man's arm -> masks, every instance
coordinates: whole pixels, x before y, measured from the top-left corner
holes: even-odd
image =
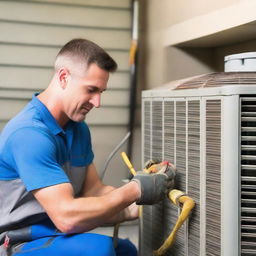
[[[88,191],[85,189],[84,193],[91,196],[74,198],[74,192],[70,183],[64,183],[39,189],[33,191],[34,196],[41,204],[58,229],[66,233],[79,233],[88,231],[105,223],[108,223],[114,220],[116,221],[120,221],[137,217],[138,213],[138,207],[135,208],[134,202],[141,204],[153,204],[162,200],[166,195],[168,187],[168,181],[174,177],[168,172],[148,174],[140,171],[134,177],[131,182],[119,188],[107,192],[106,194],[94,196],[90,195],[98,188],[101,192],[104,191],[104,185],[96,179],[96,188],[92,185],[89,186]],[[89,179],[92,183],[95,178],[95,167],[90,166]]]
[[[131,182],[121,187],[113,190],[104,195],[94,197],[94,196],[74,198],[71,184],[65,183],[44,188],[33,191],[35,197],[45,209],[48,215],[60,231],[67,233],[79,233],[88,231],[105,223],[111,221],[113,217],[140,198],[140,188],[136,182]]]
[[[99,196],[104,195],[109,192],[115,189],[114,187],[103,184],[99,177],[98,173],[97,173],[95,165],[92,162],[87,168],[87,170],[85,179],[82,192],[82,196],[86,197],[91,196]]]
[[[117,188],[115,188],[115,187],[103,184],[99,177],[94,164],[90,164],[87,168],[87,172],[84,183],[82,194],[82,196],[86,197],[95,196],[100,196],[105,195],[110,192]],[[123,210],[116,214],[111,217],[110,219],[106,220],[105,224],[114,223],[116,223],[128,220],[132,220],[138,217],[138,210],[139,212],[138,206],[134,203],[133,203]]]

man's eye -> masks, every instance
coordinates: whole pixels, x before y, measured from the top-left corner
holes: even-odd
[[[102,90],[102,91],[97,87],[86,87],[87,93],[93,94],[94,93],[101,93],[105,91],[106,90]]]
[[[97,90],[94,88],[87,88],[88,93],[95,93]]]

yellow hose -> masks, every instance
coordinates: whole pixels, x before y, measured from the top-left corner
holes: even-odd
[[[114,228],[113,237],[113,242],[114,248],[117,248],[118,244],[118,235],[119,231],[120,223],[116,223],[118,224],[115,224]]]
[[[193,199],[187,196],[182,192],[178,190],[175,189],[170,191],[168,195],[170,200],[176,205],[180,206],[181,203],[183,205],[181,213],[172,231],[168,237],[159,249],[155,250],[154,253],[155,256],[162,256],[173,244],[174,243],[177,232],[184,222],[185,222],[189,215],[191,211],[194,207],[195,203]]]
[[[191,211],[194,207],[195,203],[193,199],[186,195],[181,191],[176,189],[174,189],[169,192],[168,196],[172,203],[173,203],[179,207],[180,207],[182,206],[182,210],[180,215],[172,231],[160,248],[154,251],[154,256],[162,256],[173,244],[175,240],[177,232],[182,225],[186,220],[188,218]],[[131,163],[128,157],[125,152],[122,152],[121,155],[124,161],[133,175],[136,175],[136,172]],[[150,168],[146,169],[143,170],[148,173],[154,172],[152,170],[156,167],[153,164]],[[139,209],[139,216],[141,219],[143,210],[142,206]]]
[[[133,175],[136,175],[136,172],[131,163],[126,153],[124,152],[122,152],[121,155],[123,159],[123,160],[126,164],[129,169]]]
[[[133,175],[136,175],[136,172],[131,163],[126,153],[124,152],[122,152],[121,155],[123,159],[123,160],[126,164]],[[114,247],[115,249],[118,245],[118,235],[119,231],[120,223],[116,223],[114,227],[113,240]]]

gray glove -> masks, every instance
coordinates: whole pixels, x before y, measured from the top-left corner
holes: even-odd
[[[158,174],[162,173],[166,174],[168,178],[167,184],[167,188],[170,189],[172,189],[174,186],[174,179],[176,175],[176,167],[174,165],[167,161],[164,161],[156,165],[157,172]]]
[[[143,171],[138,171],[132,180],[138,183],[140,187],[141,191],[141,197],[136,202],[136,204],[141,205],[151,205],[163,200],[167,192],[167,189],[168,177],[166,174],[162,173],[158,174],[156,173],[150,174],[146,173]]]
[[[165,173],[168,177],[167,188],[170,189],[174,187],[174,180],[176,173],[176,167],[168,161],[166,161],[158,162],[153,160],[149,160],[145,165],[145,167],[144,171],[148,173],[156,173],[160,174],[161,173]]]
[[[176,169],[174,165],[167,161],[162,162],[158,163],[151,161],[146,165],[146,169],[143,172],[141,171],[134,176],[133,180],[139,183],[141,190],[141,198],[135,203],[140,204],[148,204],[150,205],[158,202],[164,199],[168,189],[174,188],[174,180],[176,173]]]

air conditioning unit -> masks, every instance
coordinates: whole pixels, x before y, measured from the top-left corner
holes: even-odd
[[[142,159],[145,163],[148,159],[168,160],[175,164],[178,170],[176,178],[176,188],[182,190],[195,200],[196,206],[189,220],[179,231],[174,245],[166,255],[179,256],[256,256],[256,72],[224,72],[203,75],[180,81],[175,81],[160,88],[144,91],[142,95]],[[152,206],[143,206],[143,212],[140,221],[140,256],[150,256],[161,245],[171,231],[179,214],[179,209],[167,199],[163,202]]]

